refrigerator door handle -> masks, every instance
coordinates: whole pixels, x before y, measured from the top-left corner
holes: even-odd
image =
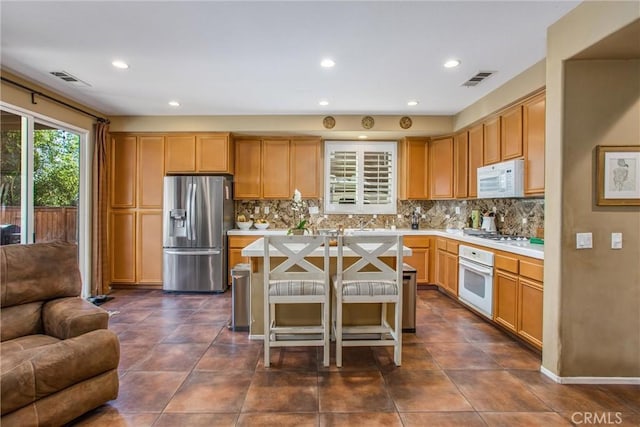
[[[194,219],[195,213],[194,214],[195,208],[195,200],[196,196],[197,184],[192,184],[192,189],[189,202],[189,209],[191,217],[190,225],[191,231],[191,240],[196,240],[196,236]]]
[[[188,251],[178,251],[165,249],[165,253],[169,255],[217,255],[221,254],[221,250],[202,250],[194,251],[196,250]]]
[[[192,223],[191,211],[192,209],[191,202],[192,184],[188,184],[186,204],[186,216],[187,240],[193,240],[192,231],[192,226],[191,221]]]

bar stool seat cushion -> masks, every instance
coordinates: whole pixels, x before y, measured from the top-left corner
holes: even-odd
[[[269,296],[288,296],[311,295],[324,295],[325,291],[325,286],[324,281],[308,280],[271,280],[269,283]]]
[[[398,287],[394,281],[382,281],[360,280],[350,280],[346,281],[343,281],[342,294],[345,296],[369,296],[392,295],[397,295],[398,291]]]

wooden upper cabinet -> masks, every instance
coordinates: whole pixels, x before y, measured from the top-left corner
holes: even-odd
[[[265,140],[262,141],[262,197],[273,199],[287,199],[291,197],[290,184],[290,147],[289,140]]]
[[[428,180],[428,144],[429,138],[407,137],[400,141],[398,146],[399,170],[399,198],[403,200],[416,199],[414,200],[427,199],[429,195]]]
[[[119,135],[111,138],[110,157],[110,200],[112,208],[130,208],[135,206],[136,200],[136,177],[137,155],[137,138],[134,136],[125,136]]]
[[[501,117],[501,160],[507,160],[522,157],[523,153],[522,131],[523,127],[522,106],[519,105],[503,113]]]
[[[234,169],[234,150],[228,134],[222,135],[196,135],[195,155],[197,172],[204,173],[233,173]]]
[[[160,136],[140,136],[138,141],[137,172],[137,206],[140,208],[154,208],[161,209],[163,195],[164,137]]]
[[[308,140],[292,140],[290,144],[290,165],[291,179],[289,193],[291,196],[296,188],[299,190],[304,198],[322,198],[321,172],[322,168],[321,159],[321,143],[320,139],[310,139]]]
[[[483,166],[483,152],[484,130],[484,124],[480,124],[469,129],[468,142],[468,197],[477,197],[477,169]]]
[[[545,94],[541,94],[524,103],[523,109],[523,142],[525,165],[524,191],[526,195],[540,194],[544,193],[545,187],[544,179],[545,157]]]
[[[487,165],[500,162],[501,160],[501,140],[500,136],[501,128],[501,118],[499,117],[494,117],[484,122],[483,156],[483,165]]]
[[[196,141],[195,135],[171,135],[166,137],[165,150],[165,173],[194,173],[196,170],[195,147]]]
[[[454,197],[459,198],[466,198],[468,194],[468,132],[464,131],[455,135],[454,140]]]
[[[447,199],[453,197],[453,137],[449,137],[444,139],[432,140],[429,145],[430,164],[429,173],[431,191],[430,195],[432,199]]]
[[[235,144],[235,164],[234,187],[234,199],[257,199],[261,198],[261,161],[262,157],[261,153],[262,145],[260,139],[236,139]]]

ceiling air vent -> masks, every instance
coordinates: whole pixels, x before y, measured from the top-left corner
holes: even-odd
[[[481,71],[467,81],[462,84],[462,86],[469,87],[477,86],[480,83],[491,76],[496,73],[493,71]]]
[[[84,87],[90,87],[91,85],[81,80],[76,77],[65,71],[54,71],[49,73],[62,80],[75,86]]]

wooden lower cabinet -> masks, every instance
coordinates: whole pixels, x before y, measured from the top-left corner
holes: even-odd
[[[136,282],[146,284],[162,284],[163,247],[162,236],[162,211],[137,212],[136,231]]]
[[[262,237],[263,236],[228,236],[228,241],[228,276],[229,274],[228,281],[230,287],[232,283],[231,270],[236,264],[241,263],[248,263],[250,262],[249,258],[241,255],[242,249],[251,243]]]
[[[510,254],[496,254],[495,259],[496,272],[494,277],[494,321],[516,334],[537,348],[542,348],[543,302],[543,261]]]
[[[457,298],[458,294],[458,257],[457,252],[458,246],[457,242],[449,241],[446,239],[437,239],[436,264],[436,284],[448,293]]]
[[[110,282],[119,285],[125,284],[130,285],[147,284],[162,285],[162,211],[146,211],[120,210],[110,212],[109,223],[109,246]]]
[[[417,284],[429,284],[429,258],[430,254],[429,250],[430,242],[430,238],[426,236],[413,236],[409,235],[403,237],[403,245],[412,248],[412,255],[403,257],[403,262],[411,266],[416,269],[416,280]]]
[[[445,289],[451,294],[457,297],[458,293],[458,258],[457,254],[453,254],[448,252],[446,254],[446,276]]]
[[[518,276],[501,270],[496,270],[494,282],[494,320],[511,331],[517,333],[518,281]]]
[[[109,214],[109,249],[110,281],[124,284],[135,284],[135,249],[136,245],[135,234],[136,223],[134,211],[116,211]]]

